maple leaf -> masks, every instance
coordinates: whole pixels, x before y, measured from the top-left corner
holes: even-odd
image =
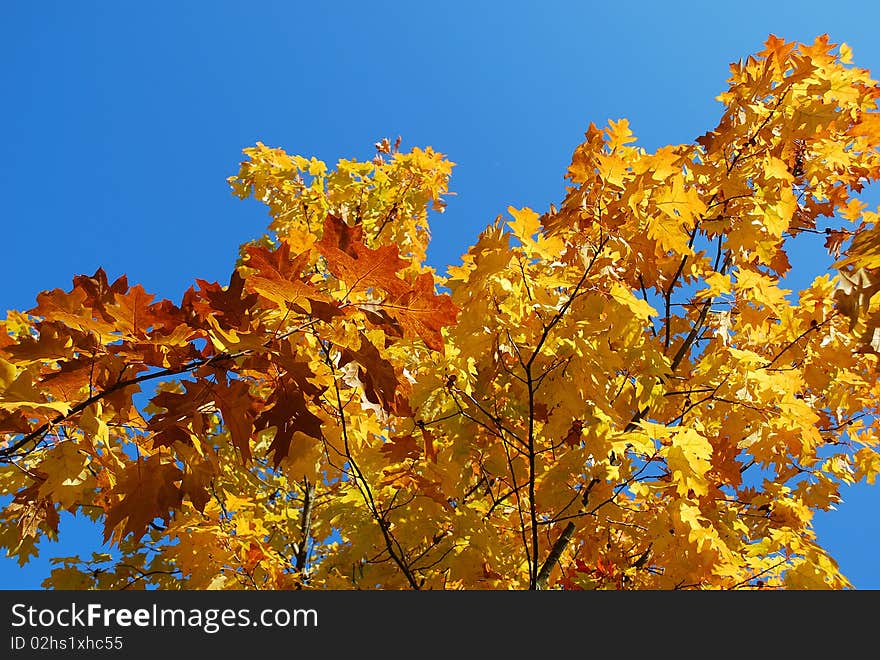
[[[273,463],[277,467],[290,451],[290,446],[296,432],[300,432],[312,438],[319,439],[323,438],[322,428],[323,420],[310,411],[302,394],[299,390],[290,390],[282,388],[276,391],[267,403],[267,408],[255,420],[255,430],[260,430],[275,427],[275,434],[269,450],[273,455]]]
[[[396,246],[383,246],[377,249],[368,248],[363,242],[363,227],[349,227],[342,219],[329,214],[324,222],[322,239],[314,245],[325,258],[330,272],[348,285],[350,293],[357,290],[379,289],[393,296],[403,295],[408,287],[406,282],[396,274],[409,264],[400,258]]]
[[[391,438],[381,447],[381,451],[391,463],[400,463],[407,459],[416,459],[423,453],[415,439],[412,435],[404,435]]]
[[[87,469],[88,460],[84,451],[71,441],[65,441],[58,444],[47,452],[38,469],[44,480],[39,486],[39,494],[43,497],[59,503],[63,507],[68,507],[76,503],[77,498],[84,495],[83,491],[93,482]]]
[[[215,475],[208,464],[189,464],[181,482],[181,493],[189,498],[193,505],[199,512],[204,513],[205,507],[212,497],[210,492]]]
[[[429,273],[422,273],[416,279],[412,287],[397,298],[381,303],[382,309],[398,322],[405,336],[420,337],[430,349],[441,351],[443,347],[442,328],[453,324],[459,310],[448,294],[436,295],[433,276]]]
[[[51,322],[45,321],[38,324],[39,333],[37,337],[31,335],[23,336],[16,342],[5,349],[6,354],[16,362],[23,364],[68,358],[72,356],[73,348],[73,341],[64,327]]]
[[[655,204],[667,215],[671,218],[679,218],[686,223],[703,215],[706,210],[706,206],[701,199],[699,194],[693,186],[686,187],[682,177],[678,176],[672,178],[672,186],[664,186],[654,198]]]
[[[51,499],[39,496],[39,484],[33,484],[15,494],[12,501],[6,508],[4,513],[15,520],[19,539],[31,538],[36,539],[40,534],[40,528],[44,526],[56,534],[58,530],[59,516]]]
[[[227,383],[215,384],[211,387],[211,392],[222,415],[223,421],[230,433],[233,443],[238,449],[245,464],[251,460],[250,444],[253,431],[256,402],[250,394],[248,383],[238,380],[234,380]]]
[[[248,288],[270,300],[283,309],[309,308],[303,301],[313,298],[325,301],[326,297],[322,295],[303,278],[302,274],[309,262],[310,256],[308,251],[291,258],[288,243],[282,243],[277,249],[270,251],[260,246],[249,246],[247,252],[248,258],[245,265],[255,269],[257,273],[247,278]]]
[[[217,410],[213,395],[214,387],[212,383],[201,381],[182,381],[184,392],[170,391],[160,391],[151,400],[152,405],[166,410],[152,416],[149,422],[149,428],[154,431],[153,440],[153,447],[170,446],[178,440],[187,444],[191,443],[191,434],[200,432],[206,425],[205,416]]]
[[[218,283],[210,283],[200,279],[195,279],[199,287],[198,291],[191,287],[185,294],[182,306],[183,310],[190,310],[203,320],[210,314],[221,319],[224,327],[233,328],[240,328],[245,327],[248,313],[253,307],[257,300],[257,294],[246,295],[244,291],[246,280],[239,274],[238,270],[234,270],[231,275],[229,285],[221,288]]]
[[[662,251],[687,255],[692,254],[692,250],[689,245],[689,234],[683,229],[681,221],[676,217],[659,216],[650,222],[648,230],[648,236],[656,240],[658,245]]]
[[[164,460],[161,454],[155,454],[145,459],[139,459],[128,466],[120,476],[120,481],[113,490],[113,496],[116,501],[109,508],[104,523],[104,541],[108,541],[116,533],[120,539],[131,533],[136,541],[145,534],[150,523],[160,517],[167,524],[170,519],[171,511],[179,505],[182,498],[182,491],[177,484],[184,476],[181,470],[174,464]],[[115,529],[121,525],[121,529]]]
[[[709,460],[712,454],[712,447],[710,443],[693,429],[682,429],[672,435],[667,461],[670,469],[677,484],[679,494],[685,496],[690,492],[698,495],[706,495],[708,491],[705,476],[710,467]]]
[[[629,143],[635,141],[633,134],[629,127],[629,121],[626,119],[621,119],[616,122],[609,119],[609,126],[605,131],[608,136],[608,143],[612,151],[624,146]]]
[[[28,311],[28,314],[41,317],[48,321],[58,321],[73,327],[104,327],[103,324],[93,326],[94,320],[91,313],[86,314],[84,305],[88,297],[87,293],[80,287],[76,287],[70,292],[64,292],[61,288],[43,292],[37,295],[37,306]]]
[[[142,338],[150,328],[156,323],[157,319],[152,303],[154,296],[146,293],[140,284],[130,288],[126,293],[115,293],[113,304],[107,306],[107,310],[115,320],[116,327],[130,335]]]
[[[366,397],[370,402],[381,404],[386,411],[393,412],[403,412],[407,405],[405,399],[399,396],[398,390],[404,390],[392,364],[381,356],[378,350],[365,336],[360,334],[360,346],[357,351],[346,349],[341,352],[339,366],[343,367],[354,360],[360,365],[359,372],[359,378],[363,384]]]

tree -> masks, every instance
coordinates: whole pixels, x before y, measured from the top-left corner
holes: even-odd
[[[513,208],[486,228],[458,265],[442,277],[425,265],[429,210],[442,211],[452,163],[430,148],[405,151],[383,139],[370,163],[342,159],[336,168],[257,143],[230,181],[235,196],[265,201],[272,219],[266,236],[245,245],[227,286],[197,280],[177,305],[100,271],[73,279],[73,288],[40,293],[33,310],[9,313],[0,331],[0,492],[12,497],[2,514],[0,543],[26,563],[42,537],[56,538],[61,509],[102,522],[109,551],[57,559],[47,588],[259,588],[843,588],[850,585],[811,531],[812,515],[839,502],[839,486],[880,473],[876,323],[876,214],[867,213],[857,194],[880,175],[879,88],[842,43],[793,44],[771,36],[760,53],[733,65],[719,125],[690,144],[666,146],[651,154],[638,147],[625,119],[590,129],[571,159],[566,196],[544,214]],[[797,295],[783,288],[793,236],[822,233],[842,272],[821,274]]]

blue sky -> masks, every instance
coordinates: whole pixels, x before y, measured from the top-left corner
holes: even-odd
[[[690,141],[715,125],[722,107],[713,98],[724,89],[729,63],[758,50],[770,32],[790,40],[811,41],[822,32],[853,47],[856,64],[880,74],[880,41],[876,37],[880,7],[867,2],[755,2],[715,3],[448,1],[443,3],[333,2],[80,2],[8,3],[0,29],[2,157],[0,161],[0,206],[4,248],[0,310],[31,308],[39,290],[70,286],[71,276],[104,267],[112,278],[124,273],[156,295],[177,301],[195,277],[226,282],[239,244],[262,233],[268,218],[262,205],[234,200],[224,180],[236,172],[242,149],[258,141],[333,163],[340,157],[371,158],[375,140],[402,135],[404,147],[430,145],[456,161],[447,213],[435,218],[429,261],[440,270],[457,261],[483,226],[511,205],[543,210],[563,194],[563,173],[588,124],[626,117],[645,149]],[[816,518],[818,535],[856,587],[880,589],[880,566],[874,559],[880,540],[880,487],[847,488],[839,510]],[[101,535],[82,522],[63,519],[60,544],[43,544],[43,557],[22,568],[0,557],[0,586],[36,589],[48,572],[48,557],[97,549]],[[806,243],[794,255],[790,289],[805,285],[824,263]],[[879,197],[876,188],[864,197],[874,207]]]

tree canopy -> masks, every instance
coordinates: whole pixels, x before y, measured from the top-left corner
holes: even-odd
[[[513,207],[487,226],[459,263],[441,275],[425,264],[430,215],[443,211],[453,163],[431,148],[404,150],[384,138],[371,161],[340,160],[335,167],[257,143],[229,182],[235,196],[265,202],[271,218],[266,235],[244,245],[226,285],[197,279],[176,304],[99,272],[74,277],[72,288],[41,292],[32,310],[8,312],[0,333],[0,488],[8,503],[0,516],[0,544],[24,563],[59,532],[59,511],[69,511],[103,524],[105,544],[90,556],[60,557],[44,585],[51,588],[340,589],[846,588],[850,585],[812,531],[812,515],[839,502],[841,485],[877,477],[880,325],[880,244],[876,220],[858,195],[880,175],[879,87],[867,71],[852,65],[850,48],[821,37],[807,46],[771,36],[760,53],[732,65],[719,124],[693,141],[648,152],[638,146],[626,119],[590,127],[570,160],[566,195],[542,213]],[[816,233],[838,264],[798,293],[784,288],[793,238]]]

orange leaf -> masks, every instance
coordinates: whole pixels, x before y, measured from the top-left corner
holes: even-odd
[[[119,537],[124,537],[131,533],[137,541],[145,534],[150,523],[156,518],[160,518],[167,522],[170,518],[171,511],[179,506],[182,500],[182,489],[175,483],[181,481],[184,475],[178,467],[172,463],[164,462],[162,455],[156,454],[145,459],[139,459],[126,467],[120,481],[112,493],[121,498],[110,507],[105,519],[104,532],[105,542],[111,538],[116,527],[125,522]]]

